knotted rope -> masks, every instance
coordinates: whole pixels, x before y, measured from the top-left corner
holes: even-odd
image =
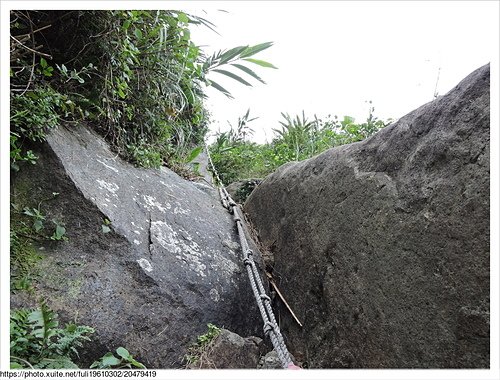
[[[207,154],[210,168],[217,181],[219,193],[223,206],[231,213],[236,224],[241,247],[243,255],[243,262],[246,268],[252,290],[264,323],[263,329],[265,333],[270,339],[283,367],[289,369],[300,369],[293,362],[277,323],[271,305],[271,301],[265,290],[264,286],[253,257],[253,252],[249,247],[248,241],[244,233],[242,213],[240,207],[231,197],[225,188],[213,163],[206,143],[205,147]]]

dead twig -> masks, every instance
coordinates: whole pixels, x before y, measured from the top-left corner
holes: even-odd
[[[16,39],[22,40],[26,38],[27,37],[29,38],[31,35],[32,34],[39,32],[48,28],[52,26],[53,25],[49,24],[32,31],[32,32],[20,35],[15,36]]]
[[[22,47],[27,50],[33,53],[34,54],[51,59],[52,59],[52,56],[48,54],[40,52],[29,47],[25,45],[13,36],[9,36]]]
[[[289,305],[280,291],[277,286],[272,277],[272,275],[267,272],[266,273],[266,274],[270,283],[273,287],[278,295],[285,305],[291,314],[292,316],[299,325],[301,328],[303,325],[297,317]]]

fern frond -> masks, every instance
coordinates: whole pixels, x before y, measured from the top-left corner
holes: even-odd
[[[47,344],[50,338],[56,334],[56,330],[58,326],[57,314],[48,307],[46,301],[42,300],[38,309],[32,311],[28,317],[28,321],[33,325],[33,335],[43,340],[44,344]]]

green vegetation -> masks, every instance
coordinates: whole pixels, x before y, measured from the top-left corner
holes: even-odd
[[[117,154],[139,166],[156,168],[164,164],[187,178],[198,174],[195,160],[201,151],[208,128],[209,114],[204,105],[204,88],[210,85],[231,98],[230,92],[211,79],[219,74],[246,86],[252,86],[251,81],[265,83],[251,67],[256,66],[274,68],[272,64],[253,57],[272,46],[271,42],[239,46],[207,56],[191,39],[190,26],[200,25],[213,30],[214,26],[210,21],[176,10],[154,11],[128,10],[106,11],[14,11],[10,14],[11,43],[10,48],[10,158],[12,174],[22,170],[23,166],[36,164],[39,158],[35,153],[51,129],[61,125],[69,127],[76,123],[83,124],[103,135]],[[11,311],[11,368],[75,368],[77,350],[93,331],[91,327],[69,324],[63,329],[58,327],[57,315],[43,302],[39,309]],[[36,297],[36,285],[33,281],[38,275],[37,271],[42,258],[34,243],[59,243],[68,240],[65,224],[42,207],[45,200],[34,199],[34,189],[16,189],[11,200],[11,286],[14,291],[26,290]],[[145,368],[120,346],[115,353],[109,353],[93,363],[93,368]],[[104,219],[101,226],[103,235],[111,232],[111,221]],[[76,281],[68,290],[71,294],[79,286]],[[17,181],[16,187],[25,186]]]
[[[12,193],[11,214],[10,242],[11,286],[13,290],[24,290],[33,291],[32,281],[37,277],[37,264],[42,258],[33,245],[34,242],[67,241],[66,230],[62,222],[54,218],[50,219],[43,210],[43,206],[44,202],[53,201],[59,194],[53,192],[51,197],[34,204],[32,200],[28,199],[28,193],[22,194],[21,190]]]
[[[243,181],[240,187],[236,190],[234,200],[239,203],[244,203],[249,196],[253,191],[260,183],[261,181],[257,179],[250,179]]]
[[[117,356],[110,352],[106,354],[101,358],[93,363],[90,368],[105,369],[115,368],[116,369],[123,369],[125,368],[130,369],[134,368],[145,369],[146,367],[141,363],[134,359],[132,355],[126,349],[122,347],[117,347],[116,352]]]
[[[185,357],[186,366],[191,366],[197,364],[201,360],[203,356],[209,349],[211,345],[214,340],[220,333],[221,329],[213,324],[209,323],[207,325],[208,329],[206,333],[197,337],[196,342],[189,348],[188,353]]]
[[[210,147],[211,157],[224,185],[234,181],[265,176],[287,162],[304,160],[320,153],[332,147],[360,141],[372,135],[388,124],[374,116],[374,110],[370,101],[369,115],[365,123],[356,123],[353,117],[346,116],[340,120],[336,117],[323,119],[316,118],[309,120],[304,114],[293,117],[287,114],[282,113],[281,127],[274,130],[275,136],[271,143],[259,144],[247,140],[252,135],[253,131],[248,124],[255,119],[249,117],[249,110],[244,116],[239,118],[236,126],[232,126],[228,132],[219,133],[215,141]]]
[[[11,11],[11,28],[11,167],[16,171],[23,162],[35,163],[37,159],[31,147],[45,139],[47,131],[60,124],[84,122],[102,134],[122,157],[140,166],[155,167],[166,165],[184,175],[186,163],[194,160],[193,153],[203,143],[208,127],[209,115],[203,104],[205,86],[212,86],[228,96],[229,92],[211,79],[212,74],[223,75],[247,86],[251,86],[250,79],[264,82],[247,64],[274,68],[270,63],[252,58],[254,55],[272,46],[271,42],[250,46],[246,45],[220,51],[208,57],[192,42],[189,26],[202,25],[213,30],[214,25],[205,19],[174,10],[158,11],[120,10],[116,11]]]
[[[11,229],[10,238],[10,247],[11,283],[11,291],[27,291],[31,293],[34,291],[33,284],[33,279],[37,276],[36,265],[42,258],[36,251],[32,243],[31,239],[26,237],[28,235],[23,235],[22,230],[12,231]]]
[[[91,327],[74,323],[66,324],[64,328],[59,328],[58,315],[49,308],[46,301],[41,301],[39,307],[35,309],[20,309],[11,311],[10,320],[10,369],[74,369],[79,368],[75,362],[78,357],[78,350],[83,347],[84,342],[90,341],[90,335],[96,332]],[[108,353],[92,364],[91,368],[146,368],[143,364],[134,359],[132,355],[123,347],[119,347],[116,351],[118,358],[111,353]]]
[[[74,104],[68,97],[61,94],[53,89],[42,84],[38,88],[20,95],[11,91],[11,112],[10,121],[11,125],[10,140],[11,150],[10,154],[11,162],[11,168],[16,171],[19,170],[19,162],[26,162],[35,164],[37,160],[31,149],[23,149],[26,142],[36,143],[43,141],[48,130],[58,125],[62,120],[61,115],[68,115],[71,113],[70,108],[74,109]]]
[[[57,369],[64,368],[68,369],[78,368],[74,361],[78,356],[78,349],[82,347],[84,341],[90,341],[89,335],[95,332],[91,327],[69,323],[62,329],[58,327],[59,323],[57,314],[51,310],[43,300],[38,309],[22,309],[11,311],[10,322],[10,341],[11,369],[28,368]]]
[[[222,66],[226,67],[229,65],[242,71],[253,78],[264,84],[266,83],[252,70],[248,67],[239,63],[235,63],[242,60],[248,62],[264,67],[273,68],[277,68],[269,62],[248,57],[250,57],[272,46],[272,42],[267,42],[253,46],[239,46],[226,51],[224,50],[220,51],[205,59],[202,66],[202,69],[204,73],[212,72],[220,74],[233,79],[246,86],[253,86],[249,82],[233,72],[223,69],[217,68]],[[230,92],[218,84],[214,81],[210,79],[207,83],[220,91],[228,97],[233,98]]]
[[[102,232],[105,234],[111,232],[110,224],[111,225],[112,224],[110,220],[106,218],[104,218],[101,226],[102,228]]]

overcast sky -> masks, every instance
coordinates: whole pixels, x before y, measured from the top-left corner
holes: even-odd
[[[217,25],[218,35],[205,28],[197,28],[192,31],[193,40],[208,53],[221,49],[242,45],[273,41],[275,46],[260,53],[256,57],[273,63],[279,70],[251,66],[266,81],[267,86],[253,80],[255,87],[247,87],[214,73],[212,78],[231,92],[236,99],[230,100],[211,87],[207,91],[209,98],[207,104],[213,115],[213,130],[227,130],[229,121],[233,123],[250,108],[251,114],[260,118],[251,124],[256,131],[255,140],[261,142],[272,137],[271,128],[279,128],[280,113],[300,114],[303,109],[308,116],[349,115],[362,122],[368,114],[368,100],[373,101],[376,116],[382,119],[396,119],[432,100],[437,85],[437,92],[442,96],[472,71],[489,62],[497,60],[499,41],[498,23],[499,5],[497,1],[393,2],[363,1],[345,2],[280,1],[276,2],[220,2],[186,3],[182,9],[203,16]],[[225,9],[227,13],[216,10]]]

